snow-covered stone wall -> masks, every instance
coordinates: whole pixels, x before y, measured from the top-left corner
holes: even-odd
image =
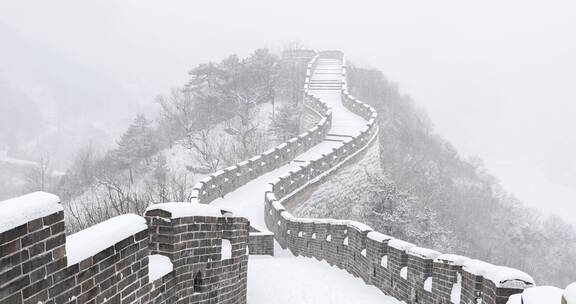
[[[290,54],[289,58],[308,58],[309,62],[307,67],[304,94],[304,106],[311,115],[316,117],[318,121],[314,126],[307,131],[259,155],[209,175],[194,186],[191,198],[192,202],[207,204],[218,198],[243,186],[250,181],[282,166],[293,160],[297,156],[323,141],[331,127],[332,119],[332,110],[318,98],[309,93],[308,89],[311,73],[317,63],[318,54],[314,51],[308,50]],[[273,255],[274,241],[273,234],[263,234],[258,231],[252,231],[249,238],[249,254],[258,254]]]
[[[271,183],[265,195],[265,221],[268,229],[275,233],[275,237],[282,247],[290,249],[294,254],[319,259],[346,270],[353,275],[362,278],[366,283],[375,285],[385,293],[408,303],[463,303],[506,304],[512,294],[522,294],[524,290],[535,290],[535,283],[530,276],[518,270],[497,266],[455,255],[441,253],[414,245],[373,231],[370,227],[357,222],[344,220],[300,218],[295,217],[284,208],[283,204],[296,204],[290,200],[299,198],[298,193],[317,182],[347,163],[356,161],[377,139],[377,115],[373,108],[357,100],[346,92],[346,69],[344,64],[342,75],[343,79],[342,103],[346,108],[367,120],[366,126],[360,135],[352,138],[342,146],[316,160],[305,163],[300,168]],[[343,58],[342,52],[324,52],[320,56]],[[548,303],[559,303],[553,295]]]
[[[214,173],[208,176],[195,185],[193,191],[191,201],[206,204],[244,185],[250,181],[262,175],[278,168],[293,160],[296,156],[306,151],[324,140],[331,126],[332,116],[332,112],[323,101],[309,94],[305,87],[304,103],[305,107],[311,112],[318,116],[319,122],[311,129],[290,140],[247,160]],[[311,69],[315,67],[317,55],[308,63],[306,86],[308,83]]]
[[[247,250],[256,254],[273,254],[273,236],[283,248],[288,248],[295,254],[324,260],[377,287],[384,292],[408,303],[481,303],[488,304],[541,303],[533,299],[545,299],[547,303],[576,304],[573,284],[562,293],[553,288],[537,287],[530,276],[520,271],[423,248],[374,231],[362,223],[346,220],[297,218],[284,209],[283,204],[298,197],[297,193],[318,182],[341,167],[362,157],[377,140],[378,131],[377,114],[374,109],[350,96],[346,90],[346,66],[342,70],[342,104],[349,110],[365,119],[367,123],[359,135],[346,138],[341,146],[313,160],[306,161],[297,169],[269,184],[266,189],[264,214],[266,227],[275,234],[251,231],[247,219],[234,217],[206,204],[291,161],[295,156],[324,141],[332,123],[332,112],[322,100],[308,93],[311,73],[319,57],[345,60],[341,51],[300,52],[294,56],[314,56],[308,66],[304,95],[304,105],[319,118],[319,122],[307,132],[257,156],[208,176],[195,186],[190,203],[157,204],[147,210],[144,217],[126,214],[67,237],[64,231],[64,214],[56,196],[41,193],[1,202],[0,227],[0,303],[246,303]]]
[[[19,216],[9,221],[3,221],[0,232],[0,303],[164,303],[246,303],[248,221],[243,218],[234,217],[214,207],[190,203],[172,203],[152,205],[143,217],[132,214],[121,215],[69,236],[65,235],[64,212],[57,196],[45,193],[35,193],[22,197],[0,202],[1,210],[7,210]],[[229,244],[231,254],[222,257],[222,243]]]

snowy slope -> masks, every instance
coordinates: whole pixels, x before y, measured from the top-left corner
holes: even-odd
[[[380,171],[379,156],[379,148],[377,144],[369,146],[365,155],[357,161],[346,165],[333,174],[329,175],[323,182],[308,189],[309,197],[305,200],[293,202],[297,204],[283,204],[294,215],[300,217],[324,217],[340,219],[344,214],[347,219],[366,221],[363,216],[364,208],[371,206],[365,203],[370,199],[366,195],[365,186],[370,185],[369,178],[370,174],[376,175]],[[356,202],[355,204],[349,204],[350,200]]]

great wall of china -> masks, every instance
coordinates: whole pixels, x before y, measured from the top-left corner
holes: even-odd
[[[246,303],[247,254],[273,254],[274,240],[297,255],[324,260],[375,286],[385,293],[407,303],[528,304],[531,293],[545,298],[546,304],[576,303],[574,297],[576,287],[573,283],[563,293],[550,287],[536,287],[532,278],[521,271],[424,248],[382,234],[361,223],[345,220],[300,218],[294,217],[282,205],[297,198],[296,193],[319,181],[335,170],[361,157],[368,147],[378,143],[377,113],[372,108],[347,94],[345,58],[340,51],[300,52],[309,58],[304,94],[304,105],[320,120],[312,129],[260,155],[210,175],[195,186],[190,203],[172,203],[151,205],[143,216],[127,215],[114,218],[66,237],[63,209],[57,196],[45,193],[34,193],[0,203],[0,303]],[[219,204],[219,200],[258,178],[279,169],[278,177],[264,184],[258,203],[264,207],[259,215],[228,214]],[[362,118],[364,122],[353,136],[332,133],[334,105],[329,106],[324,100],[326,92],[335,92],[346,110]],[[335,144],[319,151],[303,162],[301,156],[325,142],[328,137]]]

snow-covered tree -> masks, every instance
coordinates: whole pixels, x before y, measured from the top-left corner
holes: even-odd
[[[109,154],[111,158],[120,168],[127,169],[129,173],[130,182],[133,183],[134,181],[133,171],[136,165],[142,161],[148,164],[151,156],[157,151],[157,146],[153,130],[151,127],[151,122],[146,118],[144,114],[139,114],[118,141],[118,147]]]
[[[285,141],[293,137],[298,135],[302,131],[301,124],[302,108],[288,104],[282,105],[284,106],[279,107],[274,116],[271,117],[272,121],[271,130],[280,141]]]

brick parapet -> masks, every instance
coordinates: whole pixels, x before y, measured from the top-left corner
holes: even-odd
[[[189,303],[246,303],[247,251],[249,222],[245,219],[233,217],[193,217],[171,218],[169,214],[155,211],[147,213],[144,218],[133,215],[125,215],[106,221],[72,236],[66,236],[63,210],[42,217],[32,218],[26,223],[0,233],[0,302],[4,304],[21,303],[37,304],[76,303],[178,303],[182,301]],[[154,281],[150,282],[150,253],[163,255],[169,258],[173,268]],[[222,260],[222,238],[231,243],[231,258]],[[113,230],[119,222],[131,225],[134,218],[138,222],[128,227],[130,232]],[[117,235],[116,239],[108,239],[107,229],[112,229],[112,233]],[[199,271],[202,280],[193,280]],[[78,236],[85,239],[78,243]]]

